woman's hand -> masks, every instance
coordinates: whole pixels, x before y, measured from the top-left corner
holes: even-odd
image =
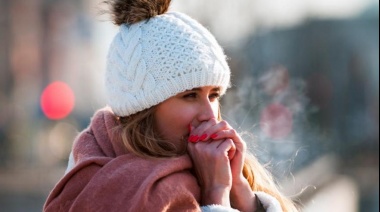
[[[213,204],[218,204],[230,207],[230,192],[232,185],[232,176],[230,164],[230,159],[234,157],[236,148],[232,139],[210,139],[210,137],[203,134],[199,136],[197,133],[205,132],[210,126],[214,126],[217,124],[214,120],[209,122],[204,122],[195,129],[192,130],[189,139],[188,151],[193,161],[195,171],[202,190],[202,204],[206,205]]]
[[[211,142],[206,142],[191,144],[190,143],[188,147],[188,151],[193,161],[194,165],[194,169],[198,178],[198,180],[202,190],[202,203],[205,205],[214,204],[218,204],[226,206],[230,206],[230,192],[232,185],[232,177],[229,164],[228,151],[234,151],[234,145],[231,139],[227,140],[219,140]]]
[[[198,177],[203,183],[205,178],[211,181],[221,183],[225,185],[229,185],[231,190],[230,195],[231,202],[234,207],[242,211],[255,211],[255,197],[247,181],[243,175],[242,172],[247,149],[246,144],[235,130],[225,121],[218,122],[214,119],[202,123],[196,128],[191,127],[191,131],[189,141],[194,144],[189,144],[189,151],[194,163]],[[202,189],[207,188],[210,182],[208,182],[205,188],[201,183]],[[217,179],[210,179],[213,175]],[[230,180],[231,184],[224,184]]]

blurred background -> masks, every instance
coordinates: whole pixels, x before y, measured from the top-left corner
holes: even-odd
[[[379,0],[270,0],[210,0],[206,1],[198,0],[185,1],[173,0],[172,9],[184,12],[198,20],[214,34],[226,51],[233,74],[233,86],[222,100],[223,117],[243,133],[252,152],[271,170],[284,192],[291,197],[302,207],[302,211],[367,212],[379,212]],[[102,0],[0,0],[0,211],[40,211],[48,194],[64,173],[73,138],[87,126],[94,111],[105,106],[103,77],[108,46],[117,30],[107,15],[98,15]]]

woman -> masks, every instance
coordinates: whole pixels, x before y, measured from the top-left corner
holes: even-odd
[[[73,148],[73,165],[69,166],[67,174],[61,179],[50,194],[44,206],[44,211],[237,211],[297,211],[292,202],[281,194],[270,177],[254,157],[248,155],[246,145],[239,135],[220,115],[219,98],[228,90],[230,79],[230,71],[223,51],[213,36],[200,24],[184,14],[176,12],[167,12],[171,0],[113,0],[108,2],[111,6],[115,24],[120,25],[120,30],[111,44],[107,60],[106,87],[109,107],[98,111],[94,116],[89,127],[76,138]]]

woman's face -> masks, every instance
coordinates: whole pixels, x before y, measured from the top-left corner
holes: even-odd
[[[183,147],[181,141],[188,138],[189,132],[190,134],[189,126],[198,127],[201,122],[209,120],[213,118],[218,119],[219,107],[220,87],[206,86],[204,87],[196,88],[181,93],[168,99],[157,106],[154,116],[155,116],[155,127],[163,138],[170,141],[178,147]]]

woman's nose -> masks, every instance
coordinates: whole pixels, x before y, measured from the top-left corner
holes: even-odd
[[[198,117],[198,121],[200,122],[207,121],[213,118],[216,119],[218,115],[218,113],[219,107],[217,103],[213,103],[207,100],[208,101],[203,102],[200,109]]]

